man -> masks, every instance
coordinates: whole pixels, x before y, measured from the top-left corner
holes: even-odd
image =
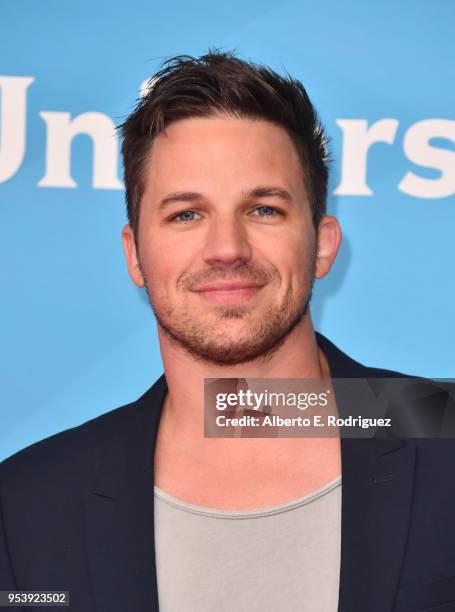
[[[447,475],[455,457],[453,441],[434,440],[314,438],[204,438],[204,378],[257,379],[395,378],[397,373],[362,367],[313,330],[309,306],[313,280],[329,273],[342,239],[337,219],[326,214],[327,166],[325,136],[302,84],[228,54],[212,53],[200,58],[179,57],[169,61],[151,82],[148,92],[122,127],[129,224],[122,235],[129,273],[135,284],[146,289],[157,320],[164,375],[137,401],[25,449],[1,464],[2,524],[0,551],[0,585],[3,590],[69,590],[72,610],[113,612],[245,610],[286,611],[290,610],[364,612],[455,611],[455,485]]]

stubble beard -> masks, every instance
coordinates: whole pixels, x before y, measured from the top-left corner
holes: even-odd
[[[167,302],[159,304],[154,300],[147,277],[143,274],[147,293],[151,307],[157,320],[158,325],[172,343],[188,352],[197,360],[221,366],[230,366],[248,362],[257,359],[268,361],[282,345],[288,337],[302,322],[308,311],[314,282],[315,261],[314,253],[306,269],[303,282],[304,286],[303,298],[295,306],[292,286],[288,288],[280,304],[273,303],[260,321],[248,323],[249,316],[255,309],[245,305],[226,307],[220,306],[214,307],[211,315],[206,315],[206,321],[199,320],[187,309],[179,311]],[[223,332],[223,323],[234,319],[245,319],[245,327],[241,334],[241,338],[233,339]]]

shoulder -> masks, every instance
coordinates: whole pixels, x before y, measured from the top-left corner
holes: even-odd
[[[134,403],[112,410],[80,425],[60,432],[37,442],[19,451],[0,463],[0,486],[9,490],[34,484],[41,480],[53,481],[61,475],[66,478],[77,475],[83,478],[88,475],[97,459],[99,445],[125,421],[129,419],[134,410]]]
[[[363,415],[366,409],[369,414],[372,410],[378,416],[390,417],[392,426],[377,433],[376,437],[407,438],[414,444],[427,449],[433,457],[443,457],[452,456],[455,448],[455,385],[452,381],[431,379],[382,368],[365,366],[348,355],[320,333],[316,333],[317,342],[327,356],[333,381],[337,381],[342,414],[356,414]]]
[[[20,488],[34,487],[58,482],[70,486],[89,482],[95,472],[105,446],[114,438],[126,433],[134,423],[138,422],[145,409],[153,408],[153,402],[146,401],[154,398],[163,378],[162,376],[146,393],[137,400],[104,413],[86,422],[53,435],[37,442],[17,452],[0,463],[0,487],[3,492],[8,491],[12,492]]]
[[[410,376],[403,373],[387,369],[366,366],[348,355],[321,333],[316,332],[316,338],[318,345],[324,352],[328,361],[332,377],[335,378],[410,378]]]

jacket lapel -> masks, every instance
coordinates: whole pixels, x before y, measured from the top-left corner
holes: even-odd
[[[84,496],[86,541],[88,553],[89,574],[97,612],[124,612],[128,610],[139,610],[158,611],[158,601],[154,539],[154,452],[160,414],[166,391],[165,379],[163,375],[148,392],[136,402],[135,411],[125,415],[125,421],[120,432],[117,419],[115,429],[103,449],[95,484]]]
[[[413,487],[415,447],[403,445],[402,440],[357,440],[344,438],[341,442],[342,454],[342,506],[341,567],[339,601],[339,612],[387,612],[392,611],[398,585],[408,530]]]
[[[118,420],[113,420],[112,434],[101,448],[99,465],[94,484],[83,496],[89,571],[97,612],[122,612],[132,610],[158,611],[158,601],[154,539],[154,452],[162,406],[167,390],[164,374],[134,405],[135,410],[125,414],[124,425],[119,432]],[[398,439],[375,439],[359,440],[342,438],[341,443],[342,467],[342,522],[339,612],[383,612],[392,610],[405,548],[412,497],[415,449]],[[326,353],[333,378],[371,378],[371,371],[348,357],[318,333],[317,342]],[[342,414],[349,414],[349,406],[341,406]]]
[[[344,437],[341,441],[342,478],[341,564],[339,602],[339,612],[392,612],[400,577],[401,567],[404,556],[412,503],[415,461],[415,447],[402,439],[351,439]],[[381,375],[381,371],[374,372],[351,359],[320,334],[317,341],[328,357],[332,378],[370,378]],[[354,397],[351,404],[344,394],[338,407],[342,415],[352,414],[356,402]],[[371,403],[376,401],[375,392],[371,389]],[[335,383],[335,392],[339,401]]]

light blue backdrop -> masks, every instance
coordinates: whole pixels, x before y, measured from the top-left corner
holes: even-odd
[[[384,2],[278,0],[215,2],[204,0],[163,3],[140,0],[118,3],[102,0],[77,2],[6,0],[0,5],[0,108],[2,119],[0,136],[1,300],[1,398],[0,458],[50,434],[82,422],[139,396],[162,372],[154,320],[144,296],[130,283],[123,261],[119,232],[125,220],[123,191],[114,184],[121,176],[120,160],[113,174],[109,156],[116,156],[114,136],[108,136],[110,122],[118,124],[133,107],[140,86],[166,56],[182,53],[198,55],[213,47],[238,51],[240,55],[289,72],[304,82],[331,137],[333,159],[330,206],[344,227],[345,241],[331,277],[318,282],[312,308],[316,327],[351,355],[367,364],[433,377],[454,377],[455,312],[454,257],[455,227],[454,4],[451,0]],[[69,162],[74,186],[56,186],[66,172],[60,125],[86,113],[101,113],[84,118],[86,129],[98,121],[104,130],[99,139],[99,166],[95,173],[93,139],[85,134],[73,138]],[[384,119],[371,133],[378,140],[365,156],[366,129]],[[25,127],[23,160],[21,156],[21,127]],[[398,188],[407,174],[406,189]]]

